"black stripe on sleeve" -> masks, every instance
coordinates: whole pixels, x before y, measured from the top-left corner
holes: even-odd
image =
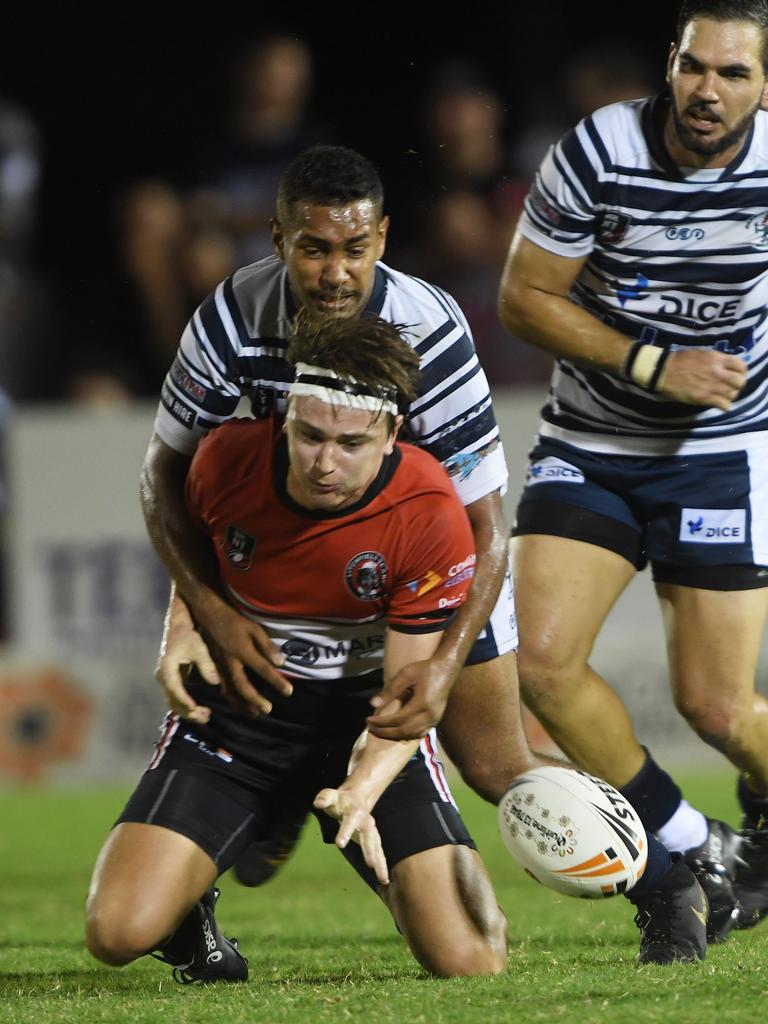
[[[474,345],[467,335],[462,333],[461,337],[452,342],[450,346],[429,364],[423,367],[421,372],[420,395],[427,394],[440,384],[473,360],[476,356]]]
[[[436,440],[428,444],[420,443],[421,447],[441,462],[445,462],[448,458],[469,448],[481,439],[498,432],[493,410],[490,406],[487,410],[467,422],[462,423],[453,430],[441,436]]]

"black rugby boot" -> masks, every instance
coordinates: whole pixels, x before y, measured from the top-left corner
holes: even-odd
[[[738,900],[738,905],[734,925],[735,929],[746,929],[756,926],[768,913],[768,821],[761,815],[756,819],[750,820],[745,814],[745,824],[755,826],[743,828],[741,832],[742,839],[741,862],[736,874],[734,890]]]
[[[694,874],[679,854],[673,854],[673,865],[661,881],[658,888],[636,901],[637,913],[634,919],[641,931],[640,951],[637,960],[639,964],[665,964],[679,962],[694,962],[705,959],[707,944],[706,936],[708,911],[707,897]]]
[[[738,900],[734,885],[738,869],[744,863],[741,859],[742,837],[733,829],[722,821],[707,818],[708,836],[701,845],[686,852],[684,858],[706,893],[710,909],[707,930],[707,938],[710,943],[725,941],[731,928],[737,925]]]
[[[248,961],[239,951],[237,940],[224,937],[219,929],[214,916],[214,910],[221,891],[212,885],[192,909],[166,943],[152,956],[172,966],[174,979],[183,985],[198,982],[208,983],[222,981],[239,982],[248,980]]]

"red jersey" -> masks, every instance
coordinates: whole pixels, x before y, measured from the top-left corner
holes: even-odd
[[[285,675],[323,680],[356,676],[381,668],[385,628],[416,633],[443,629],[456,608],[464,601],[475,569],[474,539],[467,516],[442,466],[429,454],[408,444],[397,444],[363,497],[355,505],[331,512],[306,509],[294,502],[286,491],[289,453],[277,419],[227,421],[201,441],[188,474],[187,499],[191,514],[214,544],[224,588],[237,610],[261,624],[286,657]]]

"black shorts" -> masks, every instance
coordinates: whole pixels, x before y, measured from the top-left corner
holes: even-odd
[[[285,818],[286,808],[309,812],[319,789],[339,786],[345,777],[351,749],[369,711],[366,691],[357,715],[341,720],[328,716],[313,729],[294,728],[291,761],[286,760],[285,722],[267,715],[254,721],[259,727],[247,756],[241,757],[216,740],[212,729],[190,724],[169,713],[149,769],[145,772],[118,821],[157,824],[189,837],[211,857],[221,873],[230,868],[250,843],[270,837],[277,823]],[[476,848],[453,801],[430,734],[378,802],[373,811],[389,868],[420,851],[446,845],[464,845]],[[339,824],[323,812],[315,811],[325,843],[334,843]],[[357,844],[350,843],[348,859],[368,884],[373,884],[372,874],[362,861]],[[270,765],[276,757],[280,767],[270,775]],[[280,741],[272,749],[266,741],[267,736]],[[294,692],[301,695],[302,682]]]

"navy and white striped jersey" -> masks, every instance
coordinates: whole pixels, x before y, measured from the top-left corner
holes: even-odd
[[[293,371],[286,360],[286,340],[295,311],[283,262],[273,256],[240,270],[220,284],[195,312],[183,335],[177,356],[166,378],[155,424],[156,432],[164,442],[179,452],[193,454],[199,439],[213,427],[233,416],[242,397],[249,398],[255,416],[283,411]],[[373,291],[366,310],[394,323],[408,325],[406,339],[420,355],[421,389],[408,414],[406,438],[434,455],[446,468],[464,505],[506,486],[507,471],[486,377],[479,363],[467,322],[454,300],[438,288],[378,263]]]
[[[754,433],[768,429],[768,332],[765,321],[768,298],[768,113],[759,112],[743,149],[727,168],[714,169],[679,168],[671,162],[661,141],[668,100],[665,95],[607,106],[585,119],[548,152],[527,198],[520,228],[525,237],[551,253],[587,260],[572,289],[570,299],[628,337],[673,350],[702,346],[741,356],[748,364],[748,383],[728,413],[671,402],[616,377],[559,359],[543,414],[542,434],[597,451],[644,455],[734,449],[766,441]]]

